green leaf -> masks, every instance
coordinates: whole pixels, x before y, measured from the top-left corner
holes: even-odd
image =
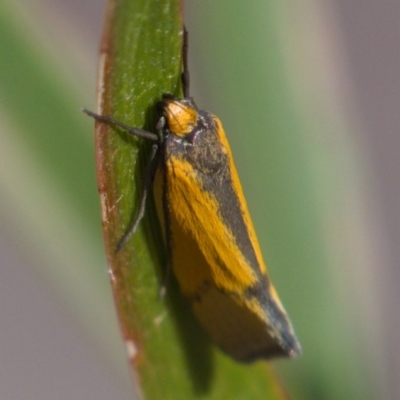
[[[210,399],[235,399],[246,398],[281,399],[285,396],[269,366],[262,362],[251,365],[241,365],[229,359],[212,345],[193,316],[186,300],[181,295],[175,281],[169,282],[166,302],[162,302],[157,299],[165,256],[163,243],[153,204],[147,204],[145,219],[135,234],[117,255],[115,249],[117,244],[130,225],[138,209],[142,188],[143,167],[149,154],[149,144],[142,139],[133,138],[124,131],[97,122],[96,137],[96,147],[99,190],[102,204],[103,231],[112,284],[122,330],[137,381],[147,399],[205,398]],[[163,93],[170,93],[181,97],[182,47],[183,32],[181,3],[177,0],[144,0],[138,1],[120,0],[109,2],[100,56],[99,113],[110,116],[128,125],[154,131],[155,121],[155,105]]]

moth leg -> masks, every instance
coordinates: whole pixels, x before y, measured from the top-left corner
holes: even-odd
[[[133,222],[129,228],[120,240],[117,246],[116,245],[115,253],[118,253],[124,246],[131,236],[131,235],[135,233],[140,222],[144,216],[146,206],[146,202],[147,196],[153,181],[154,175],[153,170],[154,164],[153,162],[157,154],[158,148],[158,144],[153,144],[151,153],[147,163],[144,176],[144,180],[143,191],[138,211],[135,217]]]
[[[167,261],[164,269],[160,288],[159,293],[159,298],[162,299],[165,297],[167,290],[167,285],[169,281],[170,272],[172,267],[172,242],[173,240],[171,228],[170,212],[169,208],[168,187],[167,177],[165,173],[163,173],[163,178],[162,203],[164,220],[165,232],[165,238],[167,250]]]

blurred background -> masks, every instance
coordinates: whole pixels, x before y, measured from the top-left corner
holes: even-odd
[[[185,3],[185,18],[190,34],[191,92],[199,106],[217,114],[225,125],[260,241],[272,278],[290,315],[303,346],[304,356],[292,361],[279,361],[274,364],[294,399],[394,399],[400,397],[399,305],[400,167],[398,156],[400,149],[400,67],[400,2],[391,1],[304,1],[300,4],[274,1],[224,2],[206,1]],[[102,244],[99,203],[96,189],[92,122],[79,112],[82,105],[94,109],[98,50],[105,0],[0,0],[0,320],[0,399],[131,399],[133,394],[126,359],[115,316]]]

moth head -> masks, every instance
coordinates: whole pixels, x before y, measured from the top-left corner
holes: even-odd
[[[160,112],[164,117],[169,130],[173,134],[183,137],[191,133],[198,121],[198,113],[197,108],[191,99],[179,99],[172,96],[164,94],[161,101],[159,103]]]

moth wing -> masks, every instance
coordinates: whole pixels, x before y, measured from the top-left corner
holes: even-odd
[[[168,182],[168,205],[171,235],[171,248],[173,269],[184,295],[191,300],[194,312],[214,342],[223,350],[234,358],[241,361],[251,361],[257,358],[267,358],[283,355],[294,355],[300,351],[291,325],[273,287],[260,269],[257,274],[238,248],[234,237],[222,219],[218,211],[218,200],[211,194],[201,190],[201,182],[197,182],[196,173],[191,165],[180,159],[170,158],[169,169],[166,170]],[[231,209],[232,213],[241,213],[240,209]]]

